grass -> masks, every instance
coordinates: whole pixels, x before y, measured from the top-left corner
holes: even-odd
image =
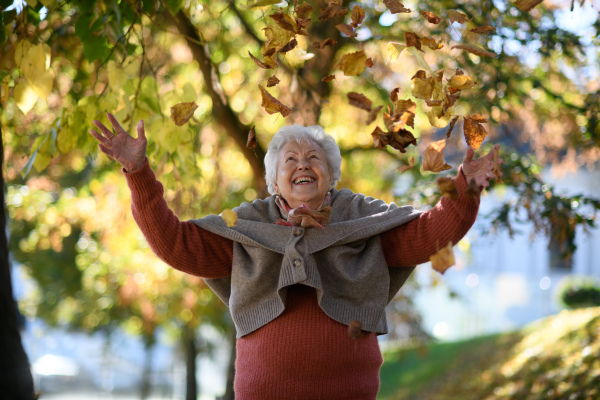
[[[398,400],[441,399],[445,400],[538,399],[592,400],[600,399],[600,307],[563,312],[533,323],[518,331],[476,338],[464,341],[447,343],[435,343],[418,348],[408,348],[391,350],[384,353],[384,364],[381,370],[381,388],[378,398],[382,400]]]

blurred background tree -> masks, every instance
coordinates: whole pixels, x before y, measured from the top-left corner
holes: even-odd
[[[20,307],[26,315],[40,317],[53,326],[109,331],[118,327],[143,338],[149,349],[154,342],[157,327],[165,328],[189,350],[188,398],[195,398],[196,328],[210,323],[225,334],[233,329],[224,306],[202,282],[171,270],[154,257],[129,214],[129,192],[114,163],[98,153],[95,141],[88,133],[93,118],[108,124],[104,112],[111,111],[131,133],[139,120],[144,119],[149,140],[148,161],[165,187],[166,201],[181,219],[195,218],[266,196],[263,159],[269,138],[284,124],[320,124],[337,139],[343,153],[342,186],[380,198],[422,207],[436,202],[440,195],[432,187],[436,174],[421,171],[421,156],[430,143],[444,138],[452,117],[462,117],[447,140],[445,159],[456,169],[467,147],[460,128],[464,116],[480,114],[487,118],[488,137],[479,151],[482,155],[494,143],[502,143],[504,178],[494,186],[516,194],[491,214],[489,228],[515,230],[515,223],[533,221],[536,231],[550,235],[567,259],[575,251],[574,240],[577,225],[594,226],[593,212],[600,207],[596,199],[558,194],[539,175],[547,167],[566,170],[596,167],[600,153],[600,83],[597,66],[599,21],[577,34],[558,27],[556,17],[571,4],[545,2],[523,12],[509,1],[453,1],[405,2],[410,12],[395,12],[397,1],[335,1],[279,2],[272,0],[226,1],[139,0],[64,1],[32,0],[24,2],[0,1],[0,88],[2,137],[4,148],[3,178],[7,185],[11,253],[39,286]],[[445,88],[458,67],[472,82],[471,88],[456,91],[461,96],[443,118],[428,117],[424,100],[414,97],[414,76],[420,69],[430,75],[443,69]],[[373,149],[371,132],[378,126],[389,128],[382,114],[395,99],[412,99],[418,106],[412,132],[418,143],[405,151]],[[424,335],[409,298],[401,296],[394,306],[409,335]],[[361,51],[372,61],[355,76],[347,76],[339,63],[344,55]],[[292,110],[289,116],[264,113],[260,85]],[[179,127],[169,117],[172,107],[187,101],[199,105],[189,122]],[[349,92],[364,94],[375,107],[385,106],[368,125],[368,113],[349,104]],[[408,48],[406,32],[433,39]],[[255,126],[257,147],[246,147],[248,131]],[[459,43],[479,47],[479,54],[451,48]],[[466,20],[452,23],[450,9],[465,14]],[[433,12],[441,22],[431,23],[420,12]],[[413,156],[415,165],[401,175],[397,168],[410,165]],[[494,29],[482,34],[470,30],[488,26]],[[327,46],[315,44],[332,38]],[[328,83],[321,79],[335,75]]]

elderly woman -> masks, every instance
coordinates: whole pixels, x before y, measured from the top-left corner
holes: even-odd
[[[469,148],[455,181],[460,194],[455,202],[444,197],[431,211],[419,212],[408,206],[401,207],[335,187],[340,178],[341,153],[333,138],[325,134],[322,127],[286,126],[277,132],[269,146],[265,160],[266,179],[271,197],[237,207],[238,224],[230,229],[218,215],[182,222],[171,211],[163,198],[163,187],[157,180],[146,158],[146,140],[143,122],[138,125],[137,140],[127,134],[112,115],[107,114],[116,135],[98,121],[93,121],[99,131],[89,131],[99,142],[100,149],[121,164],[132,194],[133,216],[156,255],[178,270],[201,277],[229,307],[237,332],[237,351],[235,389],[237,399],[375,399],[379,388],[379,370],[383,362],[376,335],[387,333],[385,309],[417,264],[427,262],[436,249],[450,242],[457,243],[469,230],[477,215],[479,199],[465,195],[468,180],[474,179],[482,189],[492,176],[493,158],[491,153],[480,159],[473,159],[474,150]],[[360,322],[362,334],[357,340],[348,336],[348,324]]]

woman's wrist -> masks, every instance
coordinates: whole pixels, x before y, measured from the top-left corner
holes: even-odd
[[[144,158],[141,162],[136,165],[132,166],[127,166],[123,165],[124,170],[128,173],[131,173],[139,171],[144,165],[146,160],[146,157],[144,157]]]

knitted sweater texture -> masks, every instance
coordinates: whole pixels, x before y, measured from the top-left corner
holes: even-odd
[[[265,399],[375,399],[379,386],[379,370],[383,361],[375,333],[366,331],[358,341],[347,337],[347,326],[329,317],[319,306],[315,289],[301,284],[288,286],[284,311],[267,324],[238,339],[235,383],[236,399],[248,400]],[[231,277],[234,245],[233,241],[204,229],[190,221],[180,221],[168,207],[163,197],[163,188],[146,161],[140,170],[125,174],[132,193],[132,211],[135,219],[155,254],[168,264],[183,272],[210,279]],[[475,221],[480,200],[465,196],[466,181],[460,171],[456,180],[460,198],[454,201],[444,198],[432,209],[421,214],[411,221],[380,234],[380,243],[387,264],[400,268],[427,262],[438,247],[450,241],[456,243],[464,236]]]

